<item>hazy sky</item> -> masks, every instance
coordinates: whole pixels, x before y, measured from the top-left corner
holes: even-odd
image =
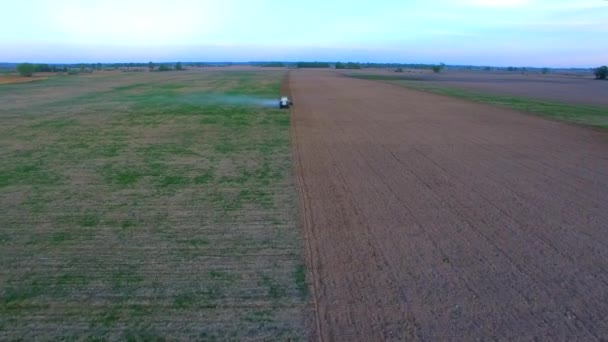
[[[608,64],[608,0],[468,0],[454,1],[440,0],[412,1],[402,0],[350,1],[312,0],[305,1],[243,0],[206,1],[202,0],[103,0],[64,0],[50,1],[20,0],[3,2],[0,23],[0,62],[49,62],[202,61],[309,60],[393,62],[416,62],[457,64],[535,66],[579,66],[586,67]]]

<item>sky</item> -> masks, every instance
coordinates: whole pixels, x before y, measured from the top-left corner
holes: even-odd
[[[0,4],[0,62],[73,63],[208,61],[343,61],[421,63],[440,63],[466,65],[574,67],[592,67],[608,64],[608,0],[456,0],[378,0],[374,1],[338,0],[276,1],[272,0],[225,0],[219,1],[197,0],[55,0],[19,0]]]

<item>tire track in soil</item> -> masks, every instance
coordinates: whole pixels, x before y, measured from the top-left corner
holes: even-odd
[[[292,123],[291,126],[291,143],[293,151],[293,157],[295,181],[297,188],[303,191],[298,191],[299,195],[300,211],[300,222],[301,228],[304,234],[305,244],[305,252],[307,267],[307,278],[310,284],[312,294],[311,298],[314,311],[314,331],[308,336],[316,336],[319,341],[323,340],[323,336],[321,328],[321,318],[319,317],[318,296],[318,286],[316,274],[311,271],[315,263],[313,260],[315,254],[312,250],[312,242],[315,239],[311,237],[311,231],[305,227],[310,227],[309,216],[307,211],[309,199],[306,196],[307,192],[306,185],[302,179],[302,174],[296,171],[301,167],[300,154],[298,150],[297,135],[297,127]],[[290,72],[288,72],[285,77],[281,85],[280,96],[287,96],[293,101],[291,89]]]
[[[292,110],[292,137],[295,171],[300,198],[302,227],[307,245],[307,259],[315,311],[314,335],[319,340],[430,340],[491,338],[496,339],[600,340],[608,338],[608,201],[608,158],[608,133],[555,122],[510,111],[374,82],[347,78],[328,71],[297,70],[290,73],[288,84],[295,104]]]

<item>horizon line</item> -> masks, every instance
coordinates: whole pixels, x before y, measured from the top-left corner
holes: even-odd
[[[496,68],[509,68],[511,67],[520,69],[524,68],[539,69],[547,68],[552,69],[593,69],[597,66],[553,66],[515,65],[469,64],[454,64],[439,62],[440,63],[418,62],[377,62],[349,60],[306,60],[270,60],[248,61],[231,61],[227,60],[203,61],[183,61],[179,60],[171,61],[123,61],[101,62],[38,62],[22,61],[18,62],[10,61],[0,61],[0,65],[15,65],[25,63],[36,64],[59,65],[86,65],[99,64],[103,65],[122,64],[147,64],[151,62],[155,64],[173,64],[177,63],[188,64],[239,64],[241,65],[267,63],[279,63],[292,64],[313,62],[334,64],[339,62],[344,63],[352,63],[361,64],[405,66],[411,65],[430,66],[443,64],[448,67],[470,67],[483,68],[487,67]]]

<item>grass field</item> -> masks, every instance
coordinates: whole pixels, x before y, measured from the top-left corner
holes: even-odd
[[[266,339],[307,339],[305,323],[309,306],[292,174],[288,112],[259,105],[266,99],[277,98],[284,71],[224,71],[210,70],[161,73],[121,73],[58,77],[31,83],[0,85],[0,340],[24,339],[132,340],[193,339],[217,340]]]
[[[608,108],[604,107],[569,104],[523,97],[518,96],[500,95],[492,94],[476,91],[463,89],[456,87],[438,85],[415,76],[405,76],[371,75],[360,74],[350,76],[363,79],[383,81],[415,89],[472,101],[494,105],[539,115],[563,121],[603,128],[608,128]]]

